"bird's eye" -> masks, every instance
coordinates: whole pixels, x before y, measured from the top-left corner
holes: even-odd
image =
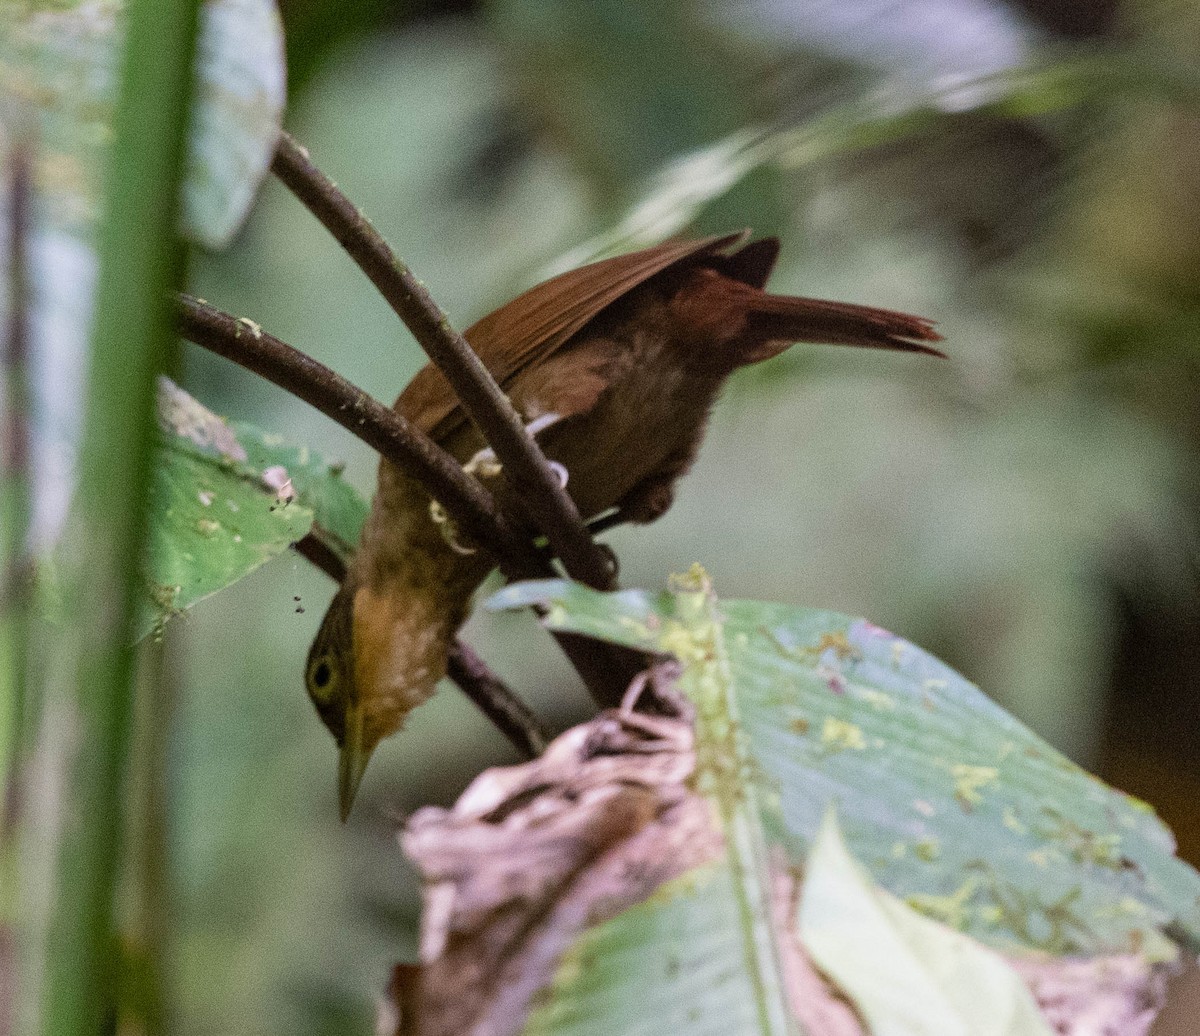
[[[321,656],[312,662],[308,676],[308,683],[310,691],[314,697],[326,701],[332,694],[337,682],[337,672],[329,656]]]

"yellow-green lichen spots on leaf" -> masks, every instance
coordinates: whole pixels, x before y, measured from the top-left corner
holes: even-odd
[[[822,726],[821,735],[821,745],[831,752],[846,750],[864,751],[867,745],[861,728],[855,724],[845,720],[832,717],[826,717]]]
[[[949,768],[954,781],[954,793],[957,800],[967,809],[973,808],[983,801],[983,790],[996,782],[999,776],[999,771],[996,767],[972,765],[964,763],[956,763]]]
[[[661,628],[657,649],[674,655],[682,663],[681,686],[696,708],[696,788],[711,799],[719,812],[726,841],[726,855],[741,934],[743,958],[753,985],[759,1032],[783,1034],[793,1032],[785,995],[783,965],[771,914],[770,848],[763,824],[765,811],[772,809],[773,797],[759,794],[738,719],[737,696],[719,606],[708,574],[696,563],[687,572],[671,577],[670,589],[674,597],[674,612]]]
[[[746,752],[738,740],[737,707],[715,594],[706,572],[698,565],[693,565],[689,572],[671,577],[670,585],[675,597],[675,614],[661,625],[656,650],[674,655],[683,666],[680,684],[697,709],[697,781],[701,791],[714,797],[720,802],[723,815],[730,815],[743,800],[749,775],[746,769]]]
[[[851,999],[872,1034],[879,1036],[902,1036],[919,1033],[943,1036],[1051,1036],[1051,1032],[1020,976],[998,955],[945,924],[928,919],[880,887],[847,849],[833,811],[828,811],[809,856],[797,917],[800,937],[817,966]]]
[[[1174,856],[1171,835],[1145,806],[1103,785],[1038,738],[957,673],[927,653],[871,623],[828,612],[766,602],[719,600],[695,571],[662,594],[631,590],[605,596],[566,582],[517,585],[496,596],[498,604],[555,604],[555,627],[653,651],[671,647],[687,662],[682,680],[698,708],[706,791],[735,819],[755,810],[772,849],[801,864],[830,801],[836,802],[847,844],[883,887],[932,911],[953,899],[953,923],[999,948],[1041,949],[1059,953],[1130,952],[1159,941],[1167,928],[1200,950],[1200,875]],[[1118,908],[1128,900],[1142,904],[1140,913]]]

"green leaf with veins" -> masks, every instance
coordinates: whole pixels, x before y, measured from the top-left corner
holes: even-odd
[[[732,736],[742,745],[737,771],[724,772],[716,760],[706,768],[724,801],[737,789],[756,803],[768,841],[801,863],[830,802],[836,803],[848,845],[882,886],[927,914],[999,948],[1069,953],[1138,952],[1158,959],[1175,953],[1164,933],[1200,949],[1200,875],[1173,854],[1173,838],[1148,806],[1109,788],[1047,745],[958,674],[917,647],[863,620],[825,611],[751,601],[717,601],[704,590],[683,589],[655,594],[634,590],[604,595],[564,580],[518,584],[495,595],[490,607],[545,604],[547,626],[679,657],[686,667],[682,683],[699,708],[700,757],[731,760],[724,743]],[[715,670],[712,651],[725,661]]]
[[[150,632],[178,612],[242,578],[312,531],[336,552],[348,557],[366,513],[366,503],[341,477],[340,467],[328,464],[305,447],[293,447],[249,424],[228,424],[164,378],[159,398],[160,444],[156,459],[148,559],[148,595],[139,634]]]

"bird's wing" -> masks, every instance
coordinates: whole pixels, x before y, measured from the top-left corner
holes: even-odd
[[[645,250],[593,263],[567,272],[538,285],[481,319],[464,333],[466,338],[499,384],[507,389],[516,375],[558,349],[610,304],[658,273],[683,260],[725,248],[747,236],[744,232],[689,241],[670,241]],[[421,369],[394,404],[400,414],[439,441],[444,441],[466,418],[451,387],[439,370],[431,364]]]

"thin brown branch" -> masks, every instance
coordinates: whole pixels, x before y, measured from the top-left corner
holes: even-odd
[[[541,754],[550,738],[526,703],[494,674],[480,657],[463,641],[455,641],[448,659],[447,675],[513,745],[527,759]],[[297,552],[339,583],[344,579],[346,568],[340,557],[314,534],[310,533],[293,545]]]
[[[542,753],[549,741],[549,736],[529,707],[496,676],[478,655],[463,641],[456,639],[448,657],[447,675],[526,758],[534,758]]]
[[[459,527],[496,557],[505,573],[517,578],[544,576],[553,572],[500,515],[490,494],[424,433],[329,368],[264,331],[248,320],[238,319],[188,295],[180,295],[178,329],[184,338],[238,363],[314,406],[417,480],[444,506]]]
[[[314,163],[301,145],[284,132],[271,169],[331,233],[365,273],[449,381],[467,414],[481,431],[502,464],[506,478],[529,503],[532,515],[571,577],[599,589],[616,588],[611,554],[597,549],[574,504],[502,390],[462,335],[455,331],[443,311],[369,221]]]
[[[461,529],[493,554],[506,578],[514,580],[554,576],[554,569],[499,515],[491,495],[425,434],[324,365],[265,332],[252,322],[232,316],[190,296],[181,295],[178,326],[181,336],[256,373],[314,406],[420,482],[444,507]],[[632,677],[645,666],[641,654],[580,636],[555,633],[555,638],[600,707],[615,707]]]
[[[310,532],[298,541],[291,545],[294,550],[340,585],[346,576],[346,566],[341,557],[314,533]]]

